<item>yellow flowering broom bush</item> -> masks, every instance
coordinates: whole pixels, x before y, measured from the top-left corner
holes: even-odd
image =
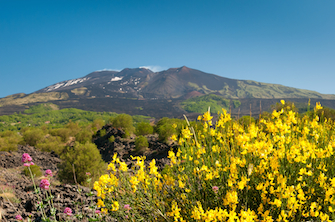
[[[279,111],[273,111],[271,118],[261,119],[256,123],[252,122],[248,125],[242,125],[232,119],[225,110],[220,114],[217,122],[213,124],[209,111],[197,119],[203,124],[195,130],[189,125],[184,127],[179,136],[173,135],[180,145],[177,152],[169,151],[169,157],[172,163],[159,173],[154,160],[146,167],[144,163],[144,157],[136,157],[134,166],[130,169],[114,155],[113,161],[109,165],[110,174],[101,176],[94,186],[100,198],[98,205],[104,212],[124,221],[284,221],[329,221],[335,219],[335,165],[334,150],[335,143],[334,124],[331,120],[320,121],[316,114],[311,121],[309,117],[299,117],[289,106]],[[321,104],[316,104],[315,111],[322,109]]]

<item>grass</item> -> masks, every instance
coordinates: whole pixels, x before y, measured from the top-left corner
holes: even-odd
[[[20,203],[20,201],[15,195],[15,193],[13,187],[5,185],[0,185],[0,189],[1,191],[0,196],[4,198],[10,202],[11,203]]]

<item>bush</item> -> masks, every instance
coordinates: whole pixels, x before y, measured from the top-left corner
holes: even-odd
[[[35,175],[35,177],[38,177],[42,176],[42,173],[39,166],[35,165],[31,165],[30,168],[32,172],[33,175]],[[28,167],[25,167],[24,170],[24,175],[28,177],[30,177],[30,173]]]
[[[243,116],[239,119],[239,123],[245,127],[246,127],[251,123],[255,123],[255,119],[253,117],[247,116]]]
[[[111,120],[113,127],[119,128],[123,128],[124,130],[128,132],[126,137],[128,138],[130,135],[131,134],[134,132],[133,119],[130,115],[126,114],[121,114],[116,117],[112,119]]]
[[[95,119],[93,122],[91,127],[94,132],[100,129],[105,125],[105,121],[102,119]]]
[[[109,140],[110,144],[111,143],[115,141],[115,138],[113,134],[112,136],[110,136],[108,140]]]
[[[76,141],[77,141],[82,144],[84,144],[88,142],[91,142],[92,140],[92,132],[88,130],[85,129],[79,132],[75,135]]]
[[[25,143],[30,145],[31,146],[36,146],[37,143],[42,141],[42,139],[44,139],[45,134],[41,129],[37,128],[33,128],[26,130],[23,134],[23,138]]]
[[[50,135],[41,142],[40,142],[36,144],[36,148],[42,151],[49,152],[53,151],[57,153],[58,154],[62,153],[63,150],[65,146],[60,137],[56,136],[52,136]]]
[[[0,133],[0,151],[16,151],[17,149],[17,145],[21,143],[22,143],[22,138],[18,133],[18,132],[9,131],[5,131],[5,132]]]
[[[233,100],[233,102],[234,108],[238,108],[241,104],[242,103],[238,100]]]
[[[99,135],[100,137],[104,137],[106,134],[106,129],[102,129],[100,130],[99,131]]]
[[[62,142],[66,143],[68,141],[71,134],[71,130],[67,128],[60,128],[58,129],[54,129],[50,130],[50,134],[54,136],[59,136],[61,138]]]
[[[136,136],[135,143],[135,151],[136,153],[140,153],[143,154],[148,146],[149,145],[148,142],[147,138],[143,136],[138,136],[137,138]]]
[[[153,132],[153,127],[149,124],[151,123],[145,122],[142,122],[138,123],[138,124],[136,128],[135,133],[137,136],[144,135],[152,134]]]
[[[74,177],[72,164],[73,166],[74,164],[76,179],[79,184],[86,185],[86,172],[90,172],[93,180],[98,178],[104,170],[104,163],[102,160],[100,153],[95,144],[87,142],[86,144],[81,144],[76,141],[74,147],[65,147],[66,151],[60,156],[63,161],[59,166],[60,170],[59,175],[60,179],[65,182],[74,183]]]
[[[159,138],[160,141],[167,142],[170,137],[174,134],[175,134],[176,130],[174,129],[172,124],[167,123],[163,125],[162,125],[158,128]]]

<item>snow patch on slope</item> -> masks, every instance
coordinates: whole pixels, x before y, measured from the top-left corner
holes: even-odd
[[[49,92],[55,90],[59,88],[64,88],[62,87],[70,86],[76,84],[81,83],[90,79],[89,77],[87,78],[81,78],[65,81],[46,87],[46,92]]]
[[[111,82],[115,81],[119,81],[123,79],[123,77],[115,77],[111,79]]]

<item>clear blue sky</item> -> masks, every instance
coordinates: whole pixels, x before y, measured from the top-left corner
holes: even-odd
[[[270,83],[276,83],[298,88],[314,90],[322,93],[335,94],[335,0],[329,0],[235,0],[89,0],[50,0],[46,1],[24,0],[0,0],[0,97],[21,92],[30,93],[60,81],[82,77],[95,70],[133,68],[143,66],[151,66],[158,70],[185,65],[202,71],[236,79],[246,79]]]

